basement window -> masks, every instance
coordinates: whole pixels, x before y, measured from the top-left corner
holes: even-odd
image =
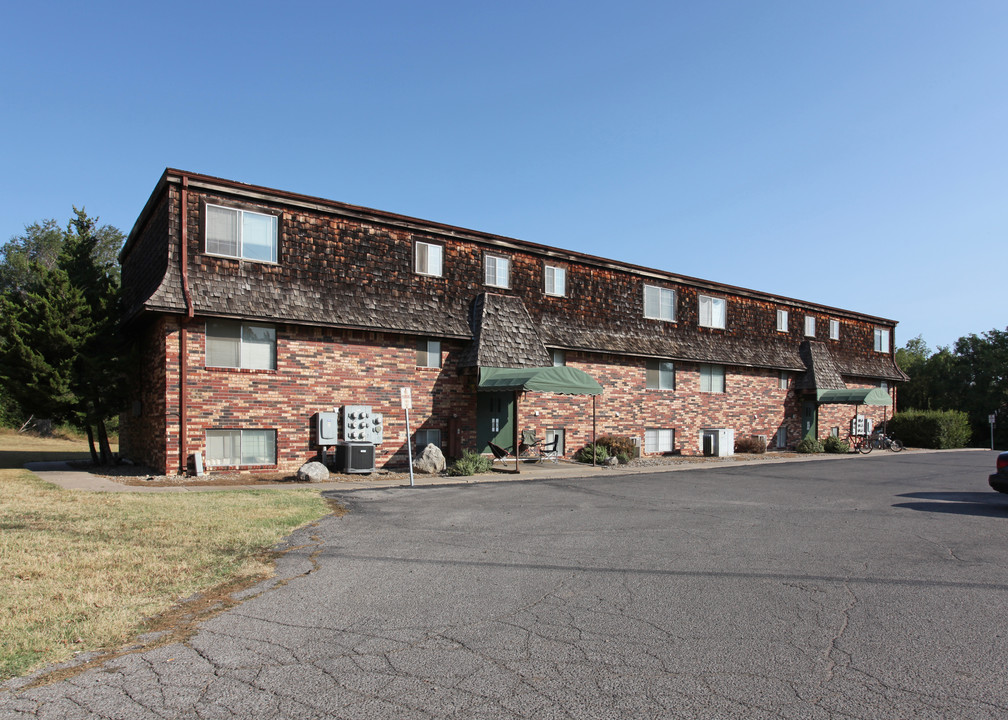
[[[673,452],[675,433],[674,429],[662,428],[649,428],[645,430],[644,451],[649,454]]]
[[[276,430],[243,430],[231,429],[229,430],[206,430],[206,454],[208,467],[229,466],[230,467],[276,465]]]

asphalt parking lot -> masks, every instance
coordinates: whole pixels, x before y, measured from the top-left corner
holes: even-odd
[[[27,690],[11,682],[0,693],[0,717],[21,718],[698,718],[1001,718],[1008,715],[1008,648],[1003,618],[1008,592],[1008,497],[989,491],[986,481],[997,453],[967,451],[854,456],[842,460],[710,468],[665,473],[430,487],[334,491],[350,510],[297,533],[278,567],[278,578],[241,605],[207,622],[188,641],[119,657],[69,679]]]

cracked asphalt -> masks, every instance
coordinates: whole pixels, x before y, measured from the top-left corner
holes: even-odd
[[[203,624],[186,642],[124,655],[65,680],[29,689],[16,679],[0,689],[0,718],[700,718],[1004,718],[1008,713],[1004,609],[1008,594],[1008,497],[991,492],[985,483],[996,454],[972,451],[709,469],[614,477],[335,492],[350,511],[294,533],[274,579],[253,591],[243,603]]]

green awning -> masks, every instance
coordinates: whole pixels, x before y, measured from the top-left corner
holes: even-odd
[[[817,400],[819,404],[876,405],[883,406],[892,405],[892,400],[886,391],[879,388],[872,388],[868,389],[845,389],[823,390],[817,391]]]
[[[496,391],[517,390],[575,395],[600,395],[603,391],[599,383],[586,373],[576,368],[565,366],[552,366],[551,367],[519,368],[480,367],[480,379],[478,389],[482,391]]]

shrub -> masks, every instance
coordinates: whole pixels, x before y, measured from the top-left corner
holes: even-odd
[[[828,453],[836,453],[841,454],[850,452],[850,446],[847,440],[836,436],[831,435],[822,443],[824,451]]]
[[[610,456],[606,448],[599,444],[588,444],[579,450],[575,455],[575,460],[584,463],[592,463],[594,457],[596,464],[600,464],[606,462]]]
[[[469,450],[464,450],[461,456],[452,463],[448,470],[448,476],[470,476],[476,474],[485,473],[490,471],[492,467],[492,459]]]
[[[626,464],[630,462],[631,456],[624,452],[621,452],[616,454],[617,459],[620,464]]]
[[[766,452],[766,443],[757,437],[750,436],[736,438],[734,451],[737,453],[748,453],[761,454]]]
[[[820,453],[824,451],[823,444],[817,439],[810,435],[807,435],[799,442],[795,450],[800,453],[807,454]]]
[[[965,447],[972,435],[968,417],[965,412],[953,410],[935,411],[906,410],[898,413],[889,421],[887,429],[888,434],[901,440],[904,446],[943,449]]]
[[[600,435],[596,440],[596,444],[606,449],[609,455],[619,457],[622,453],[629,458],[634,457],[637,451],[637,446],[635,446],[632,438],[627,436],[620,436],[608,434]]]

